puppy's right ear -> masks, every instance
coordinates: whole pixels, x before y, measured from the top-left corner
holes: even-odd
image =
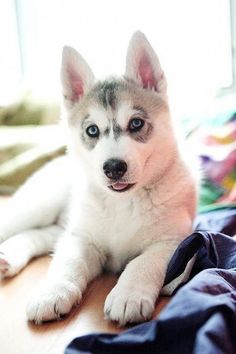
[[[90,89],[94,82],[94,76],[90,68],[86,62],[80,54],[76,50],[66,45],[63,49],[61,71],[61,76],[62,90],[65,101],[66,108],[72,108],[75,103],[79,101],[82,96]]]

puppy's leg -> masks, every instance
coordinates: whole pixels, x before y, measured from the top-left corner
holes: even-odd
[[[53,225],[54,226],[47,227],[40,229],[33,229],[25,231],[14,236],[10,238],[4,242],[0,245],[0,278],[10,277],[15,275],[23,269],[30,260],[34,257],[46,254],[52,251],[58,238],[63,231],[59,226]]]
[[[150,319],[153,313],[155,307],[155,303],[164,282],[167,266],[170,259],[179,242],[173,241],[165,241],[152,245],[142,254],[131,261],[126,267],[119,279],[117,284],[108,295],[105,302],[104,310],[106,317],[117,322],[121,325],[133,322],[141,322]]]
[[[71,310],[72,306],[79,303],[82,297],[82,294],[86,287],[89,281],[96,277],[101,271],[103,263],[103,257],[98,250],[93,244],[87,242],[81,238],[75,235],[65,235],[60,240],[54,257],[52,261],[46,281],[43,287],[35,295],[29,303],[27,307],[27,318],[39,325],[43,321],[57,319],[66,314]]]
[[[66,175],[68,169],[64,167],[64,162],[63,158],[59,158],[52,162],[51,162],[32,176],[16,193],[6,206],[6,208],[0,216],[0,243],[12,236],[29,229],[47,226],[53,224],[63,208],[66,202],[68,191],[68,185]]]

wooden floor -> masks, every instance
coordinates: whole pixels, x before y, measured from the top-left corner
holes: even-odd
[[[25,309],[27,301],[30,297],[33,290],[44,277],[50,262],[50,257],[42,257],[32,261],[20,274],[11,279],[0,281],[0,314],[1,318],[0,325],[0,354],[62,354],[65,347],[74,337],[94,332],[102,332],[117,333],[125,329],[123,328],[118,328],[115,324],[105,320],[103,313],[103,306],[106,296],[118,279],[111,275],[105,275],[91,283],[86,292],[83,300],[79,307],[73,310],[71,314],[66,318],[60,321],[49,323],[39,326],[27,322],[25,314]],[[156,306],[155,317],[168,302],[168,298],[160,298]],[[0,209],[5,203],[0,197]]]

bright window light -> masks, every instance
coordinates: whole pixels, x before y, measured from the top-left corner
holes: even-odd
[[[25,87],[32,89],[35,95],[44,99],[51,99],[59,96],[60,87],[59,75],[62,45],[67,44],[74,46],[86,59],[97,77],[101,78],[110,74],[120,74],[124,73],[126,51],[129,39],[134,31],[138,29],[144,32],[157,52],[168,79],[170,96],[177,102],[187,105],[198,99],[205,99],[223,87],[230,86],[232,77],[231,68],[231,53],[229,1],[223,0],[147,0],[126,0],[115,1],[105,0],[101,1],[91,0],[17,0],[17,14],[19,23],[21,43],[21,50],[23,57],[24,81]],[[16,54],[16,42],[12,39],[12,45],[6,45],[5,54],[5,61]],[[14,23],[9,34],[14,36]],[[7,78],[6,70],[0,69],[5,72],[5,83]]]

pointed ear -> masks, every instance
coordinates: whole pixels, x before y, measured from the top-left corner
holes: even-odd
[[[66,45],[63,49],[61,71],[61,79],[62,85],[63,95],[65,99],[65,103],[68,108],[71,108],[75,102],[78,102],[81,97],[89,90],[92,85],[94,81],[94,76],[91,70],[86,62],[82,57],[76,50]]]
[[[137,30],[131,38],[127,53],[126,68],[126,77],[127,77],[133,80],[138,84],[145,88],[153,90],[157,92],[166,94],[167,85],[164,73],[160,65],[159,59],[143,33]]]

